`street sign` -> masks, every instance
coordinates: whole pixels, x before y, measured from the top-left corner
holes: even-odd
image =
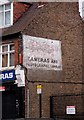
[[[41,94],[42,92],[42,85],[37,85],[37,94]]]

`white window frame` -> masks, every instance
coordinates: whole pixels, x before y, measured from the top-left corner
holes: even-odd
[[[10,53],[15,53],[15,49],[10,51],[10,45],[14,44],[13,45],[15,44],[13,43],[8,44],[0,45],[0,70],[9,69],[11,69],[15,67],[16,66],[10,66],[10,63],[9,65],[10,62],[10,58],[9,60],[10,56]],[[2,55],[4,54],[8,54],[8,64],[7,62],[8,66],[6,67],[2,67]],[[2,47],[4,46],[8,46],[8,51],[2,52]]]
[[[9,26],[13,25],[13,2],[11,3],[8,2],[8,3],[0,5],[0,6],[4,6],[4,10],[0,11],[1,12],[3,12],[4,16],[4,25],[0,26],[0,28],[11,27]],[[10,24],[7,24],[6,26],[5,21],[5,13],[8,11],[10,11]],[[6,5],[9,4],[11,5],[11,8],[7,10],[5,10],[5,5]]]

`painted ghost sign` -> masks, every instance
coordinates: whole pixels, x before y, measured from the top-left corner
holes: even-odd
[[[23,35],[23,63],[25,67],[33,69],[35,68],[38,69],[53,70],[62,70],[62,66],[61,51],[61,42],[57,40],[46,39],[44,38],[34,37],[26,35]]]

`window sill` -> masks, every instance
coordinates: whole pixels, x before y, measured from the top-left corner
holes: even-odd
[[[13,67],[8,67],[0,68],[0,71],[8,70],[13,69],[15,69],[15,66],[11,66]]]
[[[4,29],[12,26],[14,24],[11,25],[10,23],[9,25],[1,26],[0,25],[0,29]]]

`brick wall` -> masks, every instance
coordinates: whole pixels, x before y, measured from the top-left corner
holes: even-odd
[[[67,114],[67,106],[72,106],[70,105],[74,106],[75,110],[75,112],[76,114],[70,116],[75,116],[73,117],[79,116],[83,116],[84,114],[83,103],[84,95],[80,94],[76,94],[68,95],[70,94],[66,95],[63,95],[65,94],[61,95],[60,94],[57,96],[52,96],[51,99],[51,118],[53,116],[54,117],[61,116],[62,117],[66,116],[67,117],[71,115]],[[81,105],[80,103],[81,101]]]
[[[30,81],[27,85],[27,88],[29,89],[30,103],[30,107],[29,105],[30,114],[29,112],[30,117],[34,117],[38,118],[39,116],[39,111],[38,96],[36,92],[36,85],[40,84],[38,83],[42,84],[43,88],[41,89],[43,90],[42,95],[42,117],[49,117],[50,115],[50,96],[60,94],[76,94],[81,93],[83,92],[83,88],[82,84],[83,80],[82,75],[82,49],[83,31],[82,33],[83,28],[82,27],[83,23],[79,15],[78,8],[78,3],[73,3],[47,3],[43,6],[45,7],[39,8],[37,17],[30,23],[32,24],[28,25],[24,31],[24,34],[27,34],[33,36],[48,38],[53,39],[60,40],[62,44],[62,60],[63,70],[59,72],[57,71],[53,71],[35,70],[28,70],[26,77]],[[81,100],[80,101],[80,105],[82,105]],[[68,102],[68,97],[67,100]]]

